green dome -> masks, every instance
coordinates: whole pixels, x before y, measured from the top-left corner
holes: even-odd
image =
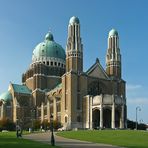
[[[73,16],[73,17],[70,18],[69,24],[76,24],[74,23],[79,24],[79,20],[78,17]]]
[[[109,37],[112,36],[118,36],[118,32],[114,29],[112,29],[109,33]]]
[[[12,100],[12,96],[10,92],[8,91],[3,93],[0,95],[0,100],[3,100],[4,102],[8,102]]]
[[[65,50],[62,47],[62,46],[55,42],[54,39],[53,35],[49,32],[50,33],[47,33],[45,37],[45,41],[41,43],[38,44],[35,48],[33,52],[33,59],[36,59],[44,57],[52,57],[61,59],[65,60],[66,56],[65,54]]]

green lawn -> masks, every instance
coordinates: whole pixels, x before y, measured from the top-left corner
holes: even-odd
[[[29,140],[21,138],[16,138],[16,133],[14,132],[0,132],[0,148],[53,148],[52,146],[51,146],[48,144],[46,144],[42,143]],[[53,147],[55,148],[57,148],[57,147]]]
[[[73,139],[77,139],[81,140],[94,142],[97,143],[102,143],[115,145],[124,147],[133,148],[148,148],[148,131],[142,131],[124,130],[96,130],[92,131],[66,131],[58,133],[57,134],[57,135]]]

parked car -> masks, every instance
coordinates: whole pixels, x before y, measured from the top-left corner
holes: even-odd
[[[63,127],[59,128],[58,127],[57,131],[63,131],[67,130]]]

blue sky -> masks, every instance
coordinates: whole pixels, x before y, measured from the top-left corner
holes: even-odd
[[[116,0],[24,0],[0,0],[0,93],[1,93],[7,90],[10,81],[14,83],[21,83],[21,75],[28,68],[31,61],[33,48],[39,43],[43,41],[46,33],[50,30],[54,35],[54,39],[65,48],[66,44],[68,23],[71,16],[78,16],[81,24],[81,35],[84,46],[84,70],[87,70],[95,61],[97,56],[100,60],[101,64],[105,67],[105,57],[106,53],[108,32],[113,28],[117,29],[120,37],[120,46],[122,57],[122,77],[127,83],[127,96],[128,118],[135,121],[135,110],[136,106],[140,106],[142,110],[138,114],[138,120],[143,120],[143,122],[148,123],[148,118],[147,114],[148,110],[148,70],[147,66],[148,64],[148,57],[147,59],[148,51],[148,8],[147,10],[148,0],[126,0],[122,1]]]

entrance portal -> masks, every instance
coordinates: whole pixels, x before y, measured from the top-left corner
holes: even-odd
[[[118,128],[120,127],[120,116],[121,114],[119,110],[117,109],[116,108],[115,115],[115,127]]]
[[[111,110],[109,109],[104,109],[103,112],[103,127],[106,128],[111,128]]]
[[[93,111],[93,115],[92,119],[93,123],[93,127],[94,129],[98,129],[100,126],[100,110],[98,109],[94,109]]]

